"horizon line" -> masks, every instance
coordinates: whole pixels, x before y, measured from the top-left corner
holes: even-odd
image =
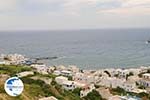
[[[78,31],[91,30],[108,30],[106,29],[111,30],[117,30],[130,29],[150,29],[150,27],[124,27],[120,28],[116,27],[114,28],[94,28],[88,29],[90,28],[85,28],[71,29],[19,29],[5,30],[0,30],[0,32],[9,32],[22,31]]]

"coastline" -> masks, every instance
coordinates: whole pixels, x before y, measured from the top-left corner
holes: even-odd
[[[74,65],[70,65],[66,66],[62,65],[54,66],[48,66],[44,63],[36,63],[24,56],[19,54],[7,54],[9,55],[4,55],[0,58],[3,58],[3,62],[0,62],[0,81],[4,81],[5,80],[9,77],[16,76],[23,80],[27,94],[32,90],[27,90],[28,87],[33,88],[30,84],[34,83],[33,87],[34,86],[40,86],[39,90],[32,89],[38,93],[39,92],[41,88],[42,89],[44,93],[41,93],[43,99],[44,98],[48,98],[48,95],[49,96],[59,100],[59,99],[61,95],[62,100],[68,100],[67,97],[70,100],[74,99],[75,100],[86,100],[86,98],[90,98],[89,94],[92,94],[92,98],[98,98],[95,100],[117,100],[115,99],[110,99],[113,98],[118,98],[118,100],[123,100],[121,99],[125,98],[125,100],[129,100],[130,97],[134,100],[142,100],[142,98],[147,98],[146,100],[150,99],[150,66],[144,67],[146,66],[142,66],[137,68],[102,68],[97,70],[81,69],[78,67]],[[34,92],[34,96],[30,95],[29,98],[35,99],[35,98],[40,100],[41,96],[40,96],[35,93]],[[63,92],[65,89],[67,96],[63,96]],[[76,90],[77,94],[73,92]],[[2,87],[0,89],[4,91]],[[57,95],[55,92],[53,91],[57,91]],[[45,85],[42,84],[47,84]],[[42,86],[47,86],[45,87]],[[22,97],[23,99],[23,94]]]

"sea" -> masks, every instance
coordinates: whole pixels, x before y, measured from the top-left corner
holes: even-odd
[[[94,29],[72,30],[62,30],[40,31],[1,31],[0,34],[0,54],[12,54],[16,53],[24,55],[31,58],[42,57],[58,57],[57,59],[49,60],[44,60],[41,62],[43,62],[50,66],[64,65],[66,66],[71,65],[75,65],[83,69],[89,69],[112,68],[127,68],[145,66],[150,66],[150,44],[146,44],[146,40],[150,40],[150,29],[144,29],[138,28],[140,29]]]

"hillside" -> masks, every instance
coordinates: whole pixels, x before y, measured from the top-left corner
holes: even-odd
[[[61,86],[57,84],[54,80],[55,76],[51,74],[47,75],[43,75],[36,72],[34,72],[34,75],[29,76],[21,78],[24,84],[24,89],[23,93],[19,96],[15,97],[11,97],[5,93],[4,87],[4,83],[7,78],[11,76],[11,77],[16,75],[17,73],[25,71],[33,71],[33,69],[27,66],[23,66],[5,65],[0,65],[0,96],[0,100],[38,100],[40,98],[44,97],[53,96],[60,100],[81,100],[79,96],[79,89],[75,89],[74,91],[67,91],[61,88]],[[48,78],[52,80],[52,82],[48,84],[47,84],[42,80],[40,80],[45,78]],[[33,79],[33,77],[39,77],[39,79]],[[83,98],[82,100],[84,100]]]

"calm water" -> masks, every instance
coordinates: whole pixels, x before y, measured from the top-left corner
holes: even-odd
[[[0,53],[17,53],[26,55],[30,57],[47,57],[56,56],[60,58],[55,60],[49,61],[45,61],[50,65],[61,65],[59,64],[67,65],[71,64],[76,65],[82,68],[95,69],[96,67],[96,69],[104,67],[138,67],[142,65],[146,66],[150,65],[150,44],[146,44],[145,41],[149,39],[150,39],[150,29],[119,29],[113,30],[108,29],[106,30],[91,30],[69,31],[31,31],[9,32],[0,32]]]

